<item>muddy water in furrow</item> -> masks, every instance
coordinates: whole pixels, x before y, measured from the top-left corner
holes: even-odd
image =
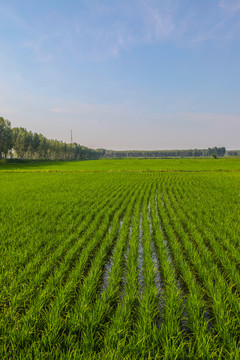
[[[124,266],[123,279],[123,283],[127,282],[126,281],[126,274],[127,270],[126,265],[130,249],[130,240],[132,236],[132,226],[133,218],[131,218],[131,222],[130,223],[128,237],[126,245],[126,248],[124,254]]]
[[[158,215],[159,223],[159,227],[163,236],[163,240],[165,251],[166,252],[168,261],[172,264],[172,257],[170,251],[170,249],[167,242],[162,226],[161,221]],[[158,214],[158,210],[157,197],[157,192],[156,190],[155,199],[155,205],[157,214]],[[162,194],[161,192],[161,199],[162,205],[165,209],[165,205],[163,201]]]
[[[149,225],[151,240],[152,256],[154,265],[155,277],[155,284],[157,289],[159,294],[162,291],[163,287],[163,283],[160,272],[159,260],[158,259],[156,246],[153,240],[153,229],[151,215],[151,203],[149,199],[148,208],[148,215]]]
[[[155,198],[155,203],[154,203],[158,219],[159,228],[163,236],[163,240],[165,251],[167,255],[167,258],[170,263],[172,263],[172,259],[171,257],[170,250],[167,243],[163,230],[162,225],[160,219],[158,215],[157,194],[157,191],[156,189]],[[159,315],[160,313],[159,320],[159,327],[161,326],[164,320],[164,312],[165,304],[164,293],[165,289],[164,282],[161,278],[161,292],[159,308]],[[164,204],[162,200],[162,204],[164,207]]]
[[[144,253],[142,242],[143,234],[142,221],[142,212],[140,213],[139,230],[139,239],[138,258],[138,266],[139,274],[138,283],[140,295],[142,293],[144,286],[144,274],[143,267],[144,259],[143,261]]]
[[[113,249],[110,255],[109,259],[106,263],[104,267],[103,274],[102,285],[100,291],[101,294],[106,288],[107,290],[109,279],[109,275],[110,277],[111,270],[113,263],[114,256],[117,245],[117,241],[116,241]],[[119,236],[122,226],[123,222],[123,218],[121,218],[119,228],[117,237]]]
[[[129,255],[130,249],[130,243],[132,235],[132,226],[133,218],[131,218],[131,222],[130,223],[128,236],[125,250],[123,255],[124,259],[123,261],[124,263],[123,267],[124,266],[122,278],[121,282],[122,284],[120,291],[119,303],[121,304],[124,296],[125,290],[126,281],[127,273],[127,263]]]

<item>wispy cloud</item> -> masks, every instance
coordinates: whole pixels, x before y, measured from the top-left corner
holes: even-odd
[[[191,34],[191,35],[186,42],[188,44],[194,44],[207,42],[211,40],[215,40],[219,39],[223,40],[223,39],[226,35],[225,33],[224,37],[221,31],[224,27],[227,21],[227,19],[223,19],[210,27],[207,29],[200,27],[199,28],[196,32]]]
[[[146,36],[144,36],[144,40],[148,42],[150,42],[158,40],[162,40],[168,38],[172,33],[175,28],[175,24],[174,24],[172,15],[164,12],[157,8],[149,5],[150,4],[143,1],[142,0],[142,4],[145,10],[144,15],[146,31]]]
[[[150,44],[164,41],[170,37],[173,32],[175,27],[172,14],[169,7],[163,8],[155,4],[151,1],[147,2],[142,0],[134,3],[122,2],[118,3],[117,6],[112,5],[106,10],[105,6],[98,3],[95,4],[95,9],[91,13],[90,17],[76,16],[73,29],[76,36],[76,44],[80,52],[84,52],[84,47],[89,47],[85,53],[86,56],[92,56],[96,60],[106,59],[110,57],[116,57],[122,52],[128,51],[130,48],[140,46],[143,44]]]
[[[8,21],[8,22],[13,24],[19,28],[17,29],[25,30],[29,30],[29,27],[22,17],[18,15],[18,13],[11,7],[6,6],[5,4],[1,4],[0,9],[0,14],[1,18]]]
[[[223,0],[215,4],[206,2],[199,15],[194,7],[190,7],[177,1],[163,3],[152,0],[140,0],[134,3],[122,2],[116,6],[110,6],[108,11],[98,3],[90,18],[85,19],[80,17],[74,26],[74,31],[78,38],[76,44],[83,56],[92,57],[93,60],[105,60],[112,57],[116,57],[132,48],[143,45],[152,44],[156,45],[167,42],[174,44],[177,46],[188,47],[192,45],[208,43],[210,41],[226,41],[238,37],[239,29],[236,24],[232,22],[232,17],[240,8],[240,0],[230,1]],[[88,50],[84,52],[86,43],[84,37],[88,42]],[[227,10],[223,12],[216,12],[220,8]]]
[[[239,28],[235,27],[230,18],[240,10],[240,0],[222,0],[215,4],[206,2],[206,11],[200,15],[193,11],[194,7],[187,6],[182,2],[175,0],[167,2],[161,2],[153,0],[140,0],[133,2],[126,1],[106,3],[93,0],[83,6],[76,6],[76,12],[69,18],[60,13],[55,16],[54,26],[49,23],[45,27],[45,23],[40,21],[37,28],[30,24],[16,9],[6,5],[0,7],[0,16],[22,32],[15,45],[31,50],[37,62],[51,62],[55,53],[60,57],[68,53],[76,60],[106,61],[111,58],[117,58],[121,53],[128,52],[132,48],[143,45],[160,44],[167,41],[178,46],[189,46],[214,40],[228,39],[230,33],[233,38],[239,32]],[[213,12],[208,14],[208,8],[212,8],[225,10],[212,17]]]
[[[200,16],[189,9],[186,13],[179,21],[177,19],[176,28],[177,30],[174,34],[173,41],[177,46],[184,47],[188,47],[203,46],[210,43],[219,48],[219,44],[222,48],[231,41],[231,42],[239,38],[240,24],[234,17],[240,9],[240,0],[238,0],[238,4],[225,1],[220,2],[217,7],[211,4],[204,14]],[[225,9],[219,12],[219,8]]]
[[[240,12],[240,0],[221,0],[219,3],[220,8],[224,9],[228,11],[230,11],[234,13],[238,12],[239,10]]]
[[[21,48],[26,49],[30,49],[33,51],[35,58],[36,61],[38,62],[47,63],[52,61],[52,56],[46,49],[44,45],[44,38],[47,38],[45,37],[43,38],[35,41],[33,40],[28,40],[23,42],[20,46]]]
[[[1,5],[0,10],[0,14],[3,23],[4,21],[10,29],[15,29],[14,35],[11,38],[12,42],[14,42],[14,46],[10,47],[13,54],[14,49],[28,49],[32,51],[33,57],[36,62],[42,62],[44,63],[52,61],[52,55],[48,49],[47,42],[56,36],[55,32],[50,34],[48,29],[40,29],[31,24],[25,19],[23,15],[20,15],[18,11],[13,7],[9,7],[5,5]],[[5,38],[7,39],[3,38],[2,44],[8,44],[8,37]]]

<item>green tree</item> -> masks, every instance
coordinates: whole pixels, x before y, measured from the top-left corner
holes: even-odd
[[[5,121],[3,117],[0,117],[0,159],[4,156],[6,157],[8,152],[12,147],[12,134],[11,125],[10,121],[6,120]]]
[[[21,128],[14,128],[12,129],[13,137],[13,147],[20,159],[23,159],[28,149],[29,145],[29,138],[27,130],[25,128],[19,127]]]

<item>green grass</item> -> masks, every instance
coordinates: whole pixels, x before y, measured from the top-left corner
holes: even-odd
[[[92,161],[30,164],[0,165],[0,359],[199,359],[240,359],[240,335],[240,239],[240,182],[239,159],[183,159],[159,160],[117,159]]]
[[[213,159],[209,158],[191,159],[184,158],[168,159],[140,159],[109,159],[93,160],[71,161],[33,161],[25,163],[18,163],[16,164],[12,163],[0,165],[0,171],[78,171],[82,172],[117,171],[164,171],[168,170],[194,171],[233,170],[240,170],[240,158],[225,158]]]

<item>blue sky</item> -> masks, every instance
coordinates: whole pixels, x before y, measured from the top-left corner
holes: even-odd
[[[95,148],[120,149],[169,149],[202,148],[213,146],[225,146],[229,149],[240,149],[240,0],[101,0],[20,0],[0,0],[0,115],[10,120],[13,126],[21,126],[49,137],[69,142],[71,128],[73,132],[73,140],[81,144]]]

